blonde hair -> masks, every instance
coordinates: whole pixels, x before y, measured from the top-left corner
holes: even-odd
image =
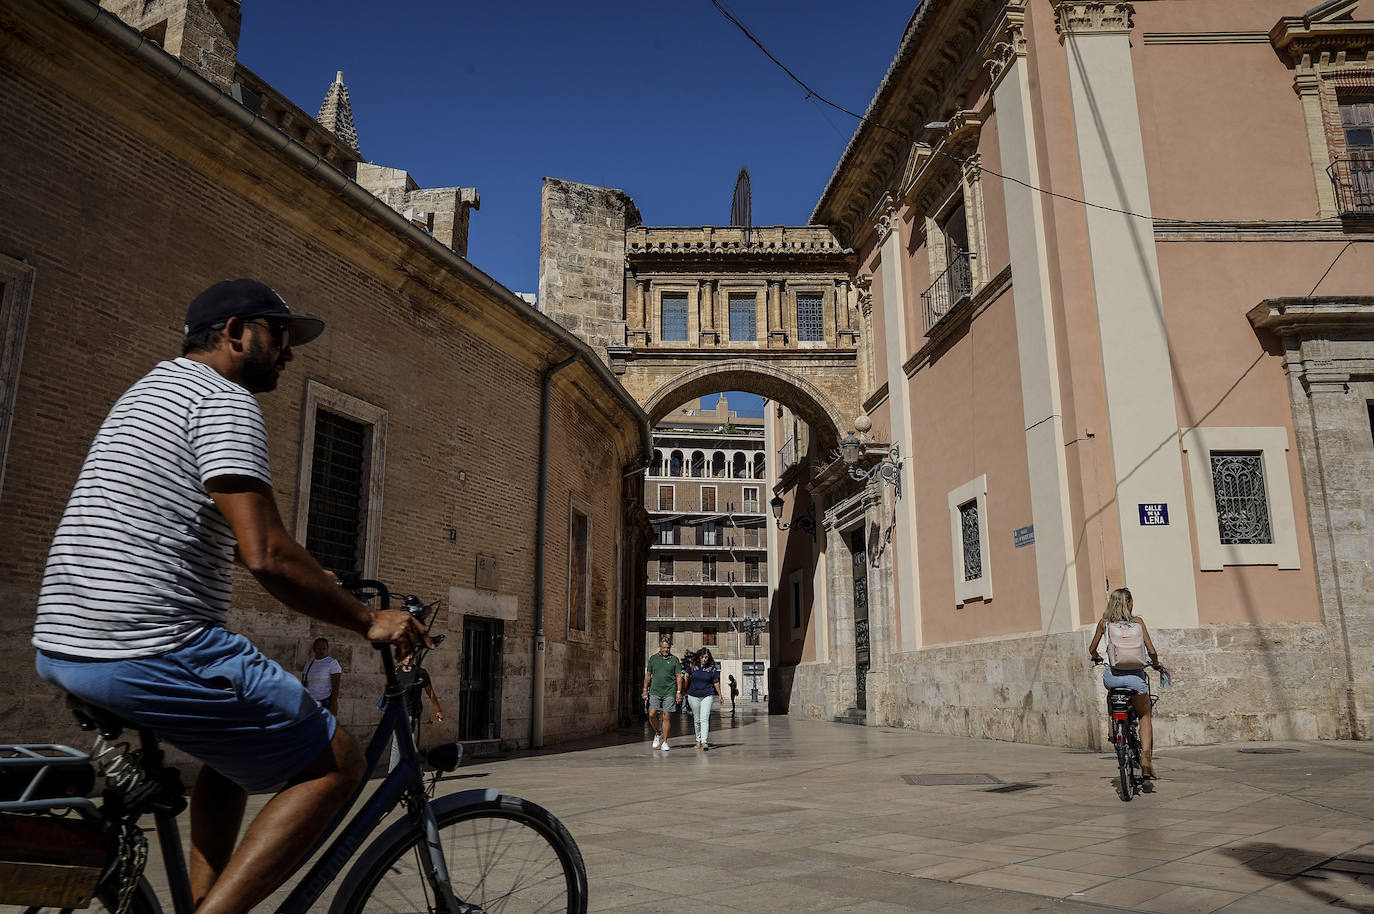
[[[1118,588],[1110,593],[1102,619],[1105,623],[1122,622],[1132,622],[1132,612],[1133,598],[1128,588]]]

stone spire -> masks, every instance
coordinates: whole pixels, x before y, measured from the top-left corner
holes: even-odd
[[[347,88],[344,83],[342,71],[337,71],[335,80],[329,88],[319,110],[317,120],[323,127],[331,132],[341,141],[349,146],[356,152],[360,151]]]

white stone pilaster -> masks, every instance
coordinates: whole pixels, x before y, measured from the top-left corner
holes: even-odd
[[[902,271],[904,253],[895,209],[890,206],[880,219],[882,291],[890,425],[892,442],[899,445],[903,459],[901,471],[902,499],[894,504],[895,520],[893,543],[895,578],[898,592],[894,608],[897,618],[900,637],[897,649],[914,650],[921,646],[921,622],[915,503],[914,453],[907,380],[903,367],[906,358],[907,318]]]
[[[1054,5],[1065,52],[1084,200],[1138,215],[1126,215],[1094,207],[1085,208],[1113,458],[1115,493],[1126,580],[1143,612],[1157,628],[1195,627],[1199,620],[1170,353],[1166,330],[1129,36],[1133,11],[1129,3],[1072,1]],[[1142,526],[1137,506],[1146,503],[1168,504],[1169,526]]]
[[[1078,622],[1076,570],[1071,525],[1065,439],[1042,195],[1010,180],[1003,184],[1010,253],[1026,439],[1040,611],[1042,630],[1048,633],[1071,631]],[[999,116],[999,145],[1003,172],[1029,185],[1039,185],[1039,163],[1021,23],[1017,21],[1009,26],[997,62],[994,100]]]

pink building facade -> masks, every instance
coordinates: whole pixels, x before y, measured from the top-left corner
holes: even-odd
[[[1177,683],[1158,706],[1161,745],[1244,739],[1368,737],[1374,725],[1374,251],[1374,2],[1333,0],[1310,10],[1288,0],[1090,2],[925,0],[912,17],[890,68],[811,216],[858,254],[861,415],[854,424],[875,453],[891,444],[901,461],[900,490],[878,477],[861,487],[810,479],[825,515],[813,632],[786,671],[791,713],[831,718],[862,707],[869,723],[1061,745],[1099,746],[1101,689],[1086,648],[1110,589],[1127,585]],[[861,633],[848,597],[858,584],[868,603]]]

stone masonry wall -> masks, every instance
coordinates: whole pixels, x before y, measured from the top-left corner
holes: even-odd
[[[868,724],[906,727],[930,732],[1090,749],[1105,748],[1105,698],[1100,667],[1092,667],[1086,656],[1092,630],[1057,635],[1008,638],[889,655],[885,675],[870,682]],[[1339,736],[1341,714],[1337,706],[1340,686],[1326,629],[1320,625],[1292,623],[1259,626],[1231,625],[1150,632],[1162,660],[1174,675],[1174,687],[1161,690],[1156,674],[1151,677],[1160,698],[1154,714],[1157,748],[1224,741],[1328,739]],[[811,663],[798,666],[790,713],[826,719],[836,712],[828,705],[832,663]]]
[[[630,197],[621,191],[546,177],[542,194],[539,291],[539,309],[590,344],[607,362],[606,347],[624,345],[625,230],[640,223],[639,213]]]

